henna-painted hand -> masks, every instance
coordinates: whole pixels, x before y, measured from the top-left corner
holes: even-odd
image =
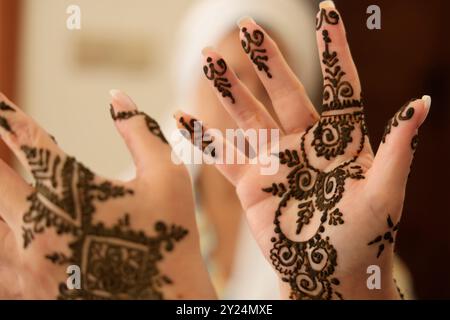
[[[0,160],[0,294],[2,298],[60,299],[143,299],[214,298],[215,294],[201,257],[194,214],[194,206],[190,178],[185,167],[172,163],[171,150],[155,121],[137,109],[131,99],[119,91],[113,90],[112,97],[111,114],[135,161],[138,176],[129,182],[107,180],[93,173],[79,162],[65,154],[50,136],[29,117],[0,93],[0,132],[3,139],[24,166],[34,176],[35,186],[30,186],[8,166]],[[81,288],[77,289],[76,266],[74,276],[69,281],[76,289],[69,289],[66,284],[69,276],[66,272],[68,265],[77,265],[80,269]]]
[[[264,30],[251,19],[240,20],[241,41],[271,99],[281,126],[270,116],[263,105],[256,100],[219,54],[209,49],[204,50],[205,60],[205,72],[210,72],[214,66],[220,73],[220,82],[211,82],[224,106],[242,129],[281,129],[280,142],[272,141],[269,150],[281,150],[271,157],[281,163],[275,175],[261,175],[260,164],[222,164],[216,166],[235,186],[254,236],[267,259],[273,266],[280,278],[283,297],[295,299],[399,298],[393,278],[393,242],[402,211],[406,183],[417,142],[417,130],[427,116],[431,102],[428,96],[408,103],[398,111],[388,125],[386,133],[375,157],[368,139],[364,117],[359,78],[350,53],[342,20],[331,1],[321,2],[317,20],[317,37],[324,79],[322,115],[317,114],[302,86],[284,60],[277,46]],[[367,286],[367,269],[371,264],[381,267],[381,290],[369,290]],[[181,118],[188,123],[193,119],[185,113]],[[215,143],[216,155],[222,152]]]

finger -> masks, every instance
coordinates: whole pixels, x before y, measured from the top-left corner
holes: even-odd
[[[110,93],[112,97],[111,110],[111,115],[120,134],[123,138],[133,158],[138,176],[146,173],[146,171],[154,169],[152,164],[156,163],[154,158],[157,157],[159,161],[161,157],[170,156],[170,152],[157,152],[154,150],[171,149],[157,122],[149,116],[138,110],[136,105],[131,98],[121,91],[117,90],[111,90]]]
[[[356,109],[362,108],[361,93],[361,88],[359,79],[355,65],[353,61],[346,37],[346,32],[340,15],[337,11],[332,1],[324,1],[320,3],[320,10],[317,17],[316,23],[317,39],[319,52],[321,59],[321,67],[324,80],[323,87],[323,96],[322,115],[338,114],[342,113],[342,110],[351,108]]]
[[[392,197],[392,193],[400,192],[399,196],[403,196],[410,169],[411,164],[415,150],[417,146],[417,137],[418,129],[426,118],[428,114],[432,99],[428,96],[424,96],[423,98],[406,104],[400,109],[388,123],[382,140],[370,171],[370,178],[371,190],[376,190],[376,192],[387,193]]]
[[[211,85],[225,108],[235,121],[240,128],[244,130],[251,129],[269,129],[278,128],[277,124],[263,105],[258,101],[244,84],[238,79],[236,75],[226,63],[222,56],[215,52],[210,48],[206,48],[201,51],[204,57],[204,65],[203,70],[206,77]]]
[[[7,165],[4,161],[0,160],[0,216],[13,231],[19,230],[21,223],[22,214],[26,211],[28,205],[27,198],[33,191],[32,187],[26,183],[24,179],[17,174],[12,168]]]
[[[62,169],[62,161],[66,156],[64,152],[59,148],[55,142],[53,137],[44,130],[30,117],[23,112],[2,94],[0,92],[0,134],[6,144],[13,152],[25,168],[25,169],[31,173],[37,182],[41,185],[52,189],[56,187],[56,173]]]
[[[274,40],[252,19],[247,17],[238,22],[242,47],[252,62],[257,73],[268,93],[283,128],[286,133],[300,132],[304,131],[318,120],[319,116],[308,96],[302,84],[288,65]]]
[[[247,170],[247,156],[234,147],[234,145],[225,139],[224,140],[220,130],[214,130],[205,126],[199,121],[186,113],[179,111],[174,114],[174,116],[177,122],[177,126],[181,131],[182,135],[191,142],[193,146],[201,150],[204,156],[205,161],[210,164],[214,164],[219,171],[234,185],[236,185]]]

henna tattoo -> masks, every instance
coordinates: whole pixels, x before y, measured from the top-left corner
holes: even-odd
[[[335,226],[344,224],[343,215],[337,207],[344,191],[346,179],[363,179],[364,177],[361,167],[350,162],[342,165],[329,172],[323,172],[311,166],[300,156],[296,150],[286,150],[279,153],[280,163],[293,169],[287,176],[287,186],[283,183],[274,183],[269,187],[261,189],[265,192],[281,198],[274,219],[276,236],[271,239],[273,246],[270,252],[270,258],[276,270],[282,274],[282,280],[290,284],[291,290],[290,299],[328,299],[335,298],[342,299],[342,295],[334,289],[340,282],[333,274],[337,265],[337,253],[329,238],[323,236],[327,221],[329,226]],[[284,230],[281,220],[290,201],[297,201],[298,205],[295,235],[291,235],[289,230]],[[309,237],[304,240],[298,240],[295,236],[302,235],[304,226],[313,224],[312,220],[317,213],[320,218],[319,224],[315,226],[315,232]]]
[[[36,234],[42,233],[48,228],[55,228],[57,234],[71,234],[78,237],[82,230],[82,226],[90,224],[95,208],[94,201],[103,202],[111,198],[123,197],[127,195],[132,195],[133,191],[120,186],[115,186],[108,182],[96,183],[94,174],[80,163],[73,158],[68,157],[63,161],[60,156],[54,154],[48,150],[23,146],[22,150],[26,157],[35,181],[35,187],[36,191],[27,197],[30,206],[23,216],[23,231],[24,249],[30,245]]]
[[[256,65],[259,71],[264,71],[268,78],[272,78],[272,75],[267,64],[268,60],[267,50],[261,47],[264,42],[264,33],[260,30],[255,30],[250,34],[245,26],[241,31],[244,36],[244,40],[241,40],[241,44],[246,54],[248,54],[253,63]]]
[[[332,41],[327,30],[322,30],[322,34],[325,45],[325,49],[322,55],[322,61],[325,66],[324,84],[323,91],[323,100],[322,111],[339,110],[354,107],[363,107],[362,100],[353,98],[354,94],[354,90],[349,81],[343,81],[342,79],[346,74],[339,64],[339,59],[336,51],[331,51],[329,46]]]
[[[216,157],[216,152],[215,148],[209,149],[209,152],[205,152],[205,149],[211,145],[214,141],[214,137],[206,134],[204,128],[198,120],[194,118],[187,122],[184,117],[180,117],[178,121],[179,121],[182,126],[187,130],[189,136],[184,137],[191,140],[192,144],[198,147],[202,151],[212,156],[212,157]],[[201,134],[198,138],[196,135],[196,124],[198,124],[201,130]],[[201,145],[198,145],[196,142],[197,139],[201,140]]]
[[[395,239],[395,234],[398,230],[399,228],[399,224],[398,222],[395,226],[389,214],[387,218],[387,223],[389,230],[382,235],[377,236],[377,237],[368,243],[369,246],[375,244],[379,243],[377,255],[377,259],[385,249],[385,244],[389,243],[390,244],[394,243]],[[379,242],[384,242],[382,243]]]
[[[0,127],[1,127],[8,132],[12,134],[14,134],[14,133],[9,123],[5,117],[0,116]],[[15,109],[10,106],[3,101],[1,101],[0,104],[0,112],[16,112]]]
[[[339,23],[340,17],[338,13],[334,10],[329,11],[328,13],[326,9],[321,9],[319,15],[319,17],[316,17],[316,30],[319,30],[322,26],[324,22],[330,25],[336,25]]]
[[[163,299],[161,288],[165,285],[171,284],[172,280],[160,272],[157,265],[163,258],[163,251],[169,252],[173,250],[175,243],[183,239],[189,232],[184,228],[159,221],[154,226],[156,235],[150,238],[142,231],[136,231],[131,228],[129,215],[125,214],[113,227],[107,227],[102,223],[93,223],[93,217],[97,209],[97,203],[134,194],[133,190],[114,185],[107,181],[99,181],[91,171],[71,157],[64,158],[48,150],[23,146],[22,148],[36,182],[36,190],[27,199],[31,205],[23,217],[23,230],[24,248],[28,248],[37,235],[49,228],[55,228],[57,234],[70,234],[75,239],[69,243],[70,254],[54,252],[45,255],[46,259],[57,265],[75,264],[81,268],[82,286],[81,290],[69,290],[65,282],[59,284],[59,299]]]
[[[363,168],[355,163],[364,147],[368,133],[365,122],[361,97],[355,99],[355,92],[350,82],[344,80],[345,73],[340,66],[337,52],[330,50],[331,39],[327,30],[321,30],[325,46],[322,56],[325,67],[323,115],[317,124],[308,128],[301,138],[300,150],[286,150],[279,153],[280,164],[292,169],[286,177],[287,182],[276,182],[262,191],[280,198],[275,214],[274,223],[274,236],[271,240],[273,245],[269,255],[274,267],[282,276],[282,280],[291,286],[290,299],[344,299],[337,289],[340,283],[334,274],[338,263],[338,255],[329,237],[324,235],[326,228],[335,228],[345,223],[344,214],[339,207],[339,203],[343,197],[347,180],[359,180],[365,178]],[[312,137],[311,145],[314,149],[317,156],[330,160],[344,154],[351,143],[358,146],[352,153],[352,157],[328,171],[317,168],[311,164],[308,158],[305,145],[306,137]],[[339,15],[334,11],[328,12],[322,10],[317,21],[317,29],[321,28],[324,23],[335,24],[339,23]],[[291,224],[292,210],[296,210],[296,229],[292,230]],[[338,113],[325,113],[328,111],[341,111]]]
[[[163,251],[169,252],[173,250],[175,243],[183,239],[187,235],[188,231],[176,225],[168,226],[162,222],[157,222],[154,228],[157,236],[151,237],[147,236],[144,232],[132,230],[129,224],[130,220],[128,214],[111,228],[106,228],[102,223],[92,226],[79,238],[71,244],[72,255],[68,257],[56,252],[47,256],[48,259],[57,264],[75,264],[80,266],[83,277],[82,290],[68,290],[65,283],[60,283],[60,299],[164,299],[161,290],[162,286],[172,284],[172,280],[160,272],[157,265],[163,258]]]
[[[386,137],[391,133],[392,127],[396,127],[399,125],[400,121],[404,121],[409,120],[414,116],[415,110],[414,108],[410,106],[410,103],[415,100],[413,99],[404,104],[400,109],[394,116],[394,117],[389,120],[382,137],[382,143],[386,143]]]
[[[127,111],[120,111],[116,113],[112,105],[110,105],[110,110],[111,116],[114,121],[120,121],[129,119],[136,116],[143,116],[145,120],[148,129],[151,133],[159,138],[163,143],[168,144],[168,142],[162,132],[158,123],[152,118],[145,113],[137,110]]]
[[[416,135],[418,134],[414,135],[411,141],[411,144],[410,144],[413,151],[415,151],[417,149],[418,143],[418,135]]]
[[[396,287],[396,289],[399,295],[401,300],[405,300],[405,297],[402,291],[398,285],[396,279],[393,279],[394,283]]]
[[[207,61],[207,65],[203,66],[203,70],[205,75],[207,79],[213,81],[214,85],[221,94],[223,98],[229,98],[232,104],[236,103],[233,95],[230,90],[232,86],[228,79],[224,76],[227,70],[227,65],[224,59],[218,59],[215,64],[212,58],[208,56]]]

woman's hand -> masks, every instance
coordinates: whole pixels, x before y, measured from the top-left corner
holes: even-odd
[[[218,168],[235,186],[254,236],[267,259],[278,273],[284,298],[303,299],[400,298],[392,275],[394,243],[402,211],[406,183],[417,142],[417,130],[427,116],[431,101],[428,96],[405,104],[389,122],[382,142],[375,157],[372,151],[365,122],[359,78],[350,53],[342,20],[331,1],[324,1],[317,16],[317,38],[324,80],[322,114],[318,116],[303,87],[286,64],[277,46],[264,30],[251,19],[244,19],[239,23],[242,46],[252,62],[273,103],[278,119],[274,120],[238,78],[220,55],[211,49],[204,49],[205,61],[204,72],[225,107],[243,130],[256,129],[280,129],[280,141],[271,141],[268,149],[273,161],[279,161],[279,170],[273,175],[261,175],[261,164],[217,164]],[[380,266],[381,273],[381,290],[370,290],[367,285],[368,269],[372,265]],[[220,137],[201,145],[209,155],[216,157],[224,152],[220,145]],[[179,127],[189,129],[193,124],[193,118],[185,114],[178,114]],[[202,133],[208,134],[206,126]]]
[[[30,186],[8,166],[0,160],[0,294],[5,298],[48,299],[58,298],[67,299],[209,299],[216,297],[200,254],[198,234],[194,216],[194,206],[190,178],[185,167],[173,163],[171,159],[171,149],[155,121],[138,110],[129,97],[117,90],[112,90],[111,114],[134,159],[137,171],[137,177],[130,182],[112,181],[96,175],[74,158],[67,155],[59,148],[54,139],[4,96],[0,94],[0,135],[24,166],[34,176],[35,186]]]

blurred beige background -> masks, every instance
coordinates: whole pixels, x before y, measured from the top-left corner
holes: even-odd
[[[31,115],[56,138],[63,148],[98,173],[109,176],[120,174],[130,165],[131,159],[114,127],[109,115],[109,90],[114,88],[121,89],[130,94],[143,110],[159,120],[166,109],[174,109],[173,105],[170,78],[171,48],[174,44],[178,22],[192,0],[162,1],[135,0],[132,4],[125,0],[68,1],[64,0],[24,0],[23,4],[19,66],[19,83],[17,103]],[[81,30],[67,30],[66,21],[69,16],[66,12],[67,7],[72,4],[81,7]]]

